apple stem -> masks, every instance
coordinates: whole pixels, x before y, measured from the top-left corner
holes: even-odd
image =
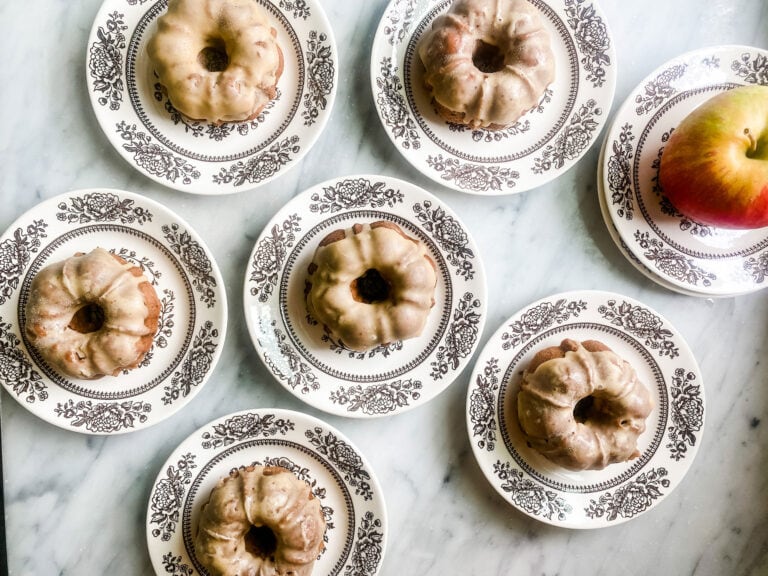
[[[752,156],[757,150],[757,140],[748,128],[744,128],[744,133],[749,140],[749,145],[748,156]]]

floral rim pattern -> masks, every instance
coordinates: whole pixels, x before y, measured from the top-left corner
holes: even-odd
[[[220,355],[226,328],[226,301],[220,273],[210,253],[193,230],[164,206],[132,193],[106,189],[93,189],[67,193],[43,202],[19,218],[0,239],[0,267],[4,283],[0,286],[0,382],[12,396],[34,414],[59,427],[88,434],[118,434],[137,430],[159,422],[184,406],[205,384]],[[160,299],[159,325],[152,346],[138,367],[114,377],[103,378],[97,386],[92,382],[65,377],[45,362],[27,341],[23,328],[26,316],[25,309],[31,281],[42,268],[79,252],[88,252],[99,245],[142,269]]]
[[[612,525],[631,519],[651,509],[672,491],[686,473],[701,443],[705,416],[704,389],[698,365],[683,339],[665,319],[644,304],[613,293],[585,291],[554,295],[531,304],[515,314],[498,329],[478,357],[470,382],[467,398],[467,421],[472,449],[487,479],[505,500],[529,516],[551,524],[572,528],[594,528]],[[633,366],[656,400],[654,410],[647,421],[648,427],[639,440],[640,457],[626,463],[610,465],[602,471],[566,472],[549,462],[527,445],[517,422],[515,398],[522,372],[526,364],[539,349],[558,344],[564,337],[579,340],[595,339],[604,342]]]
[[[543,184],[558,176],[581,158],[595,141],[608,116],[616,81],[616,64],[613,44],[608,27],[597,3],[589,0],[569,0],[556,6],[537,0],[528,0],[539,11],[553,38],[553,46],[568,63],[567,69],[558,70],[555,82],[546,89],[537,106],[505,130],[475,130],[445,122],[437,116],[422,85],[422,67],[417,52],[417,44],[436,17],[448,9],[450,2],[446,0],[391,0],[382,17],[374,41],[371,62],[371,82],[375,104],[381,121],[394,146],[420,171],[437,182],[454,189],[474,194],[497,195],[520,192]]]
[[[330,116],[337,88],[338,56],[330,24],[317,0],[258,0],[269,14],[277,30],[285,58],[285,70],[278,84],[278,95],[256,119],[248,122],[215,124],[188,119],[173,107],[145,58],[140,57],[155,21],[166,9],[167,2],[150,3],[120,0],[105,0],[93,24],[87,50],[86,67],[89,94],[98,121],[112,145],[135,168],[161,184],[183,191],[201,194],[224,194],[254,188],[277,177],[293,166],[311,149]]]
[[[407,182],[379,176],[360,175],[341,178],[317,185],[294,198],[265,227],[252,250],[244,287],[246,319],[254,345],[271,373],[290,392],[315,407],[340,415],[364,418],[396,414],[428,401],[451,383],[469,360],[478,343],[485,321],[485,276],[476,247],[463,224],[444,204],[427,192]],[[435,294],[436,301],[423,334],[411,341],[395,342],[363,352],[352,351],[323,330],[307,312],[304,297],[307,267],[320,239],[334,229],[351,227],[355,222],[370,222],[383,219],[391,221],[425,244],[437,265],[438,283]],[[367,361],[372,358],[386,358],[386,364]]]
[[[724,45],[684,54],[664,64],[639,84],[623,104],[605,138],[600,165],[601,175],[597,178],[603,214],[612,236],[624,254],[647,276],[662,285],[676,291],[699,296],[729,296],[751,292],[768,286],[763,264],[768,257],[768,236],[761,230],[736,233],[697,223],[678,212],[665,196],[658,179],[661,155],[668,139],[678,122],[694,107],[719,92],[744,84],[768,84],[768,52],[757,48]]]
[[[157,476],[150,493],[146,524],[147,540],[151,559],[156,571],[189,576],[206,573],[195,558],[192,534],[199,510],[218,478],[250,465],[275,465],[284,467],[309,484],[314,495],[320,500],[326,520],[325,549],[313,568],[323,574],[373,576],[379,572],[386,549],[387,534],[386,513],[381,489],[367,461],[351,443],[335,429],[317,419],[300,413],[283,410],[258,410],[239,412],[222,417],[204,426],[183,441],[169,457]],[[347,525],[346,533],[340,529]]]

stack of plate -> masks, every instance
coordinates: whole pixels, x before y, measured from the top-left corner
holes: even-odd
[[[659,163],[664,146],[674,128],[697,106],[718,93],[743,85],[765,82],[765,75],[757,72],[768,54],[765,50],[741,46],[720,46],[686,53],[668,62],[646,77],[632,92],[618,111],[604,142],[597,176],[601,209],[609,232],[621,251],[639,271],[662,286],[687,295],[710,297],[736,296],[753,292],[768,285],[768,228],[752,230],[726,230],[697,223],[680,214],[665,197],[658,183]]]

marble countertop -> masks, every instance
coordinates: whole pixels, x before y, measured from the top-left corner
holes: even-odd
[[[2,390],[2,446],[9,568],[12,575],[153,573],[144,534],[150,487],[167,457],[185,437],[212,419],[244,408],[278,407],[302,411],[327,421],[348,436],[368,458],[380,481],[388,504],[389,542],[380,575],[443,574],[631,575],[670,574],[756,576],[768,574],[768,301],[765,293],[719,299],[697,298],[672,293],[646,279],[618,252],[601,218],[596,189],[597,143],[574,168],[550,183],[521,194],[495,197],[470,196],[436,185],[407,163],[387,138],[374,108],[369,77],[372,38],[387,1],[321,0],[332,24],[340,54],[338,95],[330,120],[318,143],[298,166],[260,189],[224,197],[195,196],[168,189],[139,174],[116,153],[99,128],[87,95],[84,63],[89,32],[101,0],[65,2],[27,1],[0,4],[0,43],[6,56],[0,68],[0,159],[0,231],[40,201],[69,190],[104,187],[135,191],[171,207],[200,233],[218,261],[226,286],[230,312],[225,349],[209,383],[180,413],[154,426],[134,433],[110,437],[84,435],[57,428],[38,419]],[[291,198],[312,185],[344,174],[379,174],[404,179],[435,193],[461,216],[480,249],[488,275],[488,317],[480,345],[515,311],[544,296],[569,290],[596,289],[620,293],[646,303],[669,319],[686,339],[700,364],[707,396],[706,430],[697,456],[681,485],[653,510],[629,522],[601,530],[574,531],[546,525],[511,508],[487,483],[472,453],[465,423],[465,400],[471,365],[440,396],[418,409],[381,420],[358,420],[328,415],[300,402],[273,379],[254,351],[244,320],[242,284],[248,256],[265,223]],[[768,48],[768,4],[763,0],[694,0],[629,2],[602,0],[601,5],[612,31],[618,63],[618,78],[612,114],[640,80],[667,60],[689,50],[713,45],[742,44]]]

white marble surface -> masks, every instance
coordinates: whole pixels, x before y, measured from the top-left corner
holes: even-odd
[[[0,230],[42,199],[76,188],[111,187],[140,192],[171,207],[197,229],[214,252],[228,288],[229,324],[225,350],[211,381],[181,413],[149,429],[116,437],[91,437],[59,429],[35,418],[4,391],[1,395],[8,555],[11,574],[151,574],[145,539],[145,514],[151,485],[166,457],[183,438],[213,418],[248,407],[283,407],[312,413],[339,428],[365,453],[377,473],[388,502],[390,540],[381,575],[443,574],[630,575],[767,575],[768,566],[768,294],[759,293],[732,299],[710,300],[676,295],[649,282],[622,257],[606,232],[599,210],[595,181],[597,145],[574,168],[549,185],[519,195],[491,198],[468,196],[436,186],[411,167],[389,142],[374,111],[369,80],[369,56],[373,34],[387,0],[323,0],[340,48],[339,91],[333,115],[319,142],[298,167],[261,189],[223,198],[192,196],[161,187],[133,170],[110,146],[98,126],[88,100],[84,64],[88,33],[101,0],[59,2],[31,0],[0,3],[0,41],[5,57],[0,68],[0,159]],[[248,253],[265,223],[286,201],[310,185],[342,174],[377,173],[407,179],[437,194],[460,213],[480,247],[489,277],[489,316],[481,344],[512,313],[533,300],[559,291],[604,288],[648,303],[674,323],[692,347],[704,375],[708,406],[706,429],[698,456],[680,487],[654,510],[626,524],[595,531],[573,531],[547,526],[512,509],[489,487],[472,456],[465,423],[465,397],[469,368],[437,399],[411,412],[372,422],[327,416],[297,401],[271,378],[253,350],[244,322],[241,291]],[[615,108],[644,76],[668,59],[691,49],[718,44],[745,44],[768,48],[768,4],[763,0],[601,0],[612,31],[619,64]]]

